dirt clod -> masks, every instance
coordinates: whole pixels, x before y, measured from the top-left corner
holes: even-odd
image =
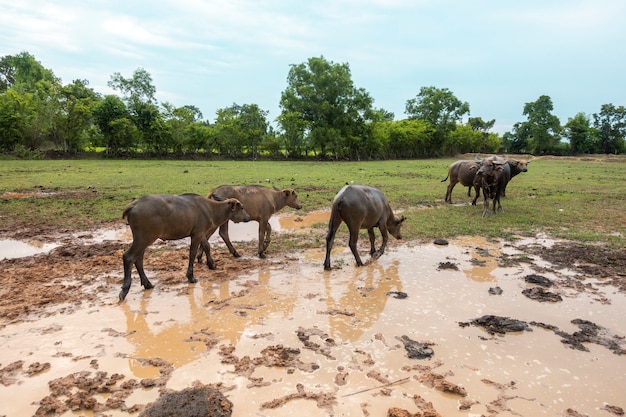
[[[171,416],[184,417],[230,417],[232,414],[233,404],[223,394],[216,390],[208,388],[200,389],[191,388],[180,391],[167,393],[163,395],[155,402],[147,407],[139,416],[142,417],[167,417]]]

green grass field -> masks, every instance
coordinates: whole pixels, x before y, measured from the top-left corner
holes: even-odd
[[[456,185],[452,196],[455,206],[443,202],[448,182],[442,182],[453,159],[413,160],[371,162],[183,161],[137,160],[55,160],[21,161],[4,160],[0,162],[0,233],[7,235],[23,229],[87,229],[100,226],[114,220],[119,221],[124,206],[133,199],[147,194],[192,192],[206,195],[214,187],[224,184],[259,184],[296,189],[303,205],[301,212],[329,208],[334,195],[346,183],[357,183],[376,186],[384,191],[395,211],[401,210],[407,219],[403,228],[405,239],[449,238],[461,235],[475,235],[510,238],[544,232],[553,237],[572,239],[585,242],[599,242],[622,248],[626,246],[626,158],[606,158],[601,156],[590,158],[536,158],[529,164],[529,172],[516,176],[507,188],[507,196],[502,202],[505,212],[482,219],[482,196],[475,207],[459,203],[469,203],[464,186]],[[52,193],[45,198],[17,198],[13,193]]]

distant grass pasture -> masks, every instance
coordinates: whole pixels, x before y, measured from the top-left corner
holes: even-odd
[[[303,205],[302,214],[308,211],[329,208],[333,197],[344,184],[358,183],[379,187],[385,192],[394,211],[402,210],[407,219],[402,231],[406,239],[450,238],[462,235],[511,238],[517,235],[526,236],[543,232],[553,237],[589,242],[599,242],[622,248],[626,246],[626,157],[595,156],[586,158],[536,158],[529,164],[529,171],[514,178],[507,188],[507,196],[502,202],[505,212],[482,219],[482,196],[476,208],[468,205],[467,188],[457,185],[452,195],[455,206],[443,202],[448,182],[440,182],[446,177],[448,166],[457,159],[403,160],[369,162],[185,161],[137,160],[76,160],[0,161],[0,233],[5,236],[17,236],[23,231],[78,230],[99,227],[114,220],[119,221],[124,206],[133,199],[147,194],[192,192],[205,195],[214,187],[224,184],[261,184],[283,188],[295,188]]]

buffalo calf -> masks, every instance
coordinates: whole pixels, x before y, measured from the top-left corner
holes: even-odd
[[[503,190],[506,184],[505,168],[504,167],[507,163],[507,159],[496,157],[490,157],[482,160],[480,167],[477,171],[474,184],[482,189],[484,200],[482,217],[488,217],[489,213],[489,200],[493,199],[493,213],[496,214],[496,204],[498,207],[499,211],[503,211],[500,199]],[[478,193],[474,200],[474,204],[478,197]]]
[[[209,198],[220,200],[227,198],[236,198],[241,202],[248,213],[251,219],[259,223],[258,236],[258,256],[265,259],[265,253],[271,241],[271,227],[269,220],[272,215],[286,206],[301,210],[302,206],[298,200],[297,193],[292,189],[272,189],[260,185],[238,186],[223,185],[215,189],[209,194]],[[230,240],[228,230],[228,222],[224,222],[219,229],[219,234],[233,256],[239,257],[240,255],[233,246]]]

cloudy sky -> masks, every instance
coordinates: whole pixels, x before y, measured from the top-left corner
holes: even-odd
[[[110,94],[107,82],[116,71],[129,79],[137,68],[144,68],[152,77],[158,100],[178,106],[195,105],[213,123],[216,110],[236,104],[258,104],[274,120],[280,112],[279,103],[290,66],[321,56],[332,62],[349,64],[355,86],[367,90],[374,99],[374,106],[393,112],[397,120],[405,118],[405,104],[425,86],[450,89],[457,98],[470,104],[471,116],[496,121],[495,132],[508,132],[513,124],[527,119],[522,113],[524,104],[548,94],[562,124],[581,111],[589,115],[599,112],[601,104],[626,105],[626,3],[622,0],[470,0],[322,0],[312,1],[280,0],[57,0],[0,0],[0,57],[27,51],[66,83],[85,78],[96,92]]]

